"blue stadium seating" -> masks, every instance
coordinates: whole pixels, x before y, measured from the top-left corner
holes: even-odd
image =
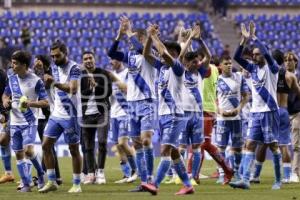
[[[282,16],[275,14],[270,16],[262,15],[246,15],[240,14],[235,17],[236,24],[244,23],[247,24],[252,19],[256,24],[257,36],[267,44],[270,49],[276,49],[278,48],[284,51],[292,50],[300,56],[300,36],[299,32],[300,24],[300,15],[295,16],[291,16],[287,14]]]
[[[65,12],[61,13],[55,11],[50,13],[43,12],[37,13],[33,12],[25,13],[21,11],[14,14],[8,11],[1,16],[0,23],[0,36],[5,38],[12,45],[17,45],[20,41],[20,36],[21,28],[25,25],[30,28],[32,37],[32,48],[34,54],[45,53],[49,53],[49,46],[53,40],[60,38],[68,45],[70,53],[70,57],[78,62],[81,61],[81,52],[88,49],[94,51],[99,59],[101,66],[105,67],[109,62],[108,58],[106,54],[108,49],[111,45],[119,27],[119,19],[120,15],[115,13],[98,13],[94,14],[89,12],[85,13],[78,12],[74,13]],[[219,54],[223,51],[223,46],[218,38],[214,38],[213,32],[214,28],[210,21],[207,14],[199,13],[184,14],[184,13],[175,14],[169,13],[165,14],[157,13],[145,13],[143,14],[134,13],[127,15],[132,19],[134,28],[147,28],[149,22],[159,23],[163,39],[173,39],[169,37],[173,32],[178,20],[184,20],[186,27],[190,27],[197,21],[201,21],[203,26],[203,36],[213,54]],[[121,42],[119,47],[123,50],[127,48],[126,42]]]
[[[228,2],[232,5],[236,5],[241,6],[241,5],[248,6],[274,6],[278,5],[283,6],[289,6],[300,5],[300,0],[231,0]]]

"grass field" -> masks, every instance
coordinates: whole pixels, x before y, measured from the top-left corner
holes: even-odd
[[[86,200],[100,200],[104,199],[115,200],[130,200],[155,199],[159,200],[172,199],[180,199],[215,200],[257,200],[261,199],[266,200],[292,200],[300,199],[300,184],[295,184],[283,185],[282,189],[278,191],[272,191],[271,188],[273,181],[273,169],[270,161],[267,162],[262,171],[262,183],[258,185],[252,185],[251,190],[243,190],[233,189],[228,186],[216,185],[214,179],[208,179],[202,180],[200,185],[196,187],[196,194],[182,197],[178,197],[173,194],[181,187],[177,185],[161,185],[158,196],[153,197],[148,193],[129,193],[127,190],[134,188],[137,184],[123,184],[125,185],[114,184],[113,182],[121,177],[118,161],[114,158],[108,158],[105,172],[108,184],[104,185],[82,185],[83,193],[77,194],[68,194],[67,191],[71,185],[71,158],[63,158],[59,160],[64,184],[55,193],[39,194],[35,187],[32,193],[20,193],[16,192],[16,183],[12,183],[0,185],[0,200],[71,200],[75,200],[79,199]],[[215,169],[215,164],[211,161],[205,161],[202,173],[207,175],[212,173]],[[13,172],[17,177],[17,171]],[[0,170],[4,168],[0,165]],[[16,168],[14,164],[14,171]]]

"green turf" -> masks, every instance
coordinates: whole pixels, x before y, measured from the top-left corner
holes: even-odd
[[[82,185],[83,193],[77,194],[68,194],[67,191],[71,185],[71,158],[64,158],[60,160],[61,173],[63,178],[64,184],[55,193],[41,194],[38,193],[35,187],[32,193],[20,193],[16,192],[16,183],[12,183],[0,185],[0,200],[48,200],[77,200],[75,199],[92,200],[112,199],[119,200],[137,200],[154,198],[158,200],[172,199],[180,199],[215,200],[257,200],[261,199],[266,200],[281,200],[300,199],[300,184],[295,184],[283,185],[282,189],[278,191],[272,191],[271,188],[273,180],[273,172],[271,162],[267,162],[262,171],[262,183],[258,185],[252,185],[250,190],[244,191],[246,190],[233,189],[228,186],[223,186],[215,184],[215,180],[211,179],[202,180],[200,185],[196,187],[196,194],[183,197],[177,197],[173,194],[181,187],[174,185],[161,185],[158,196],[154,197],[147,193],[129,193],[127,190],[134,188],[136,184],[127,184],[121,185],[112,183],[121,177],[118,161],[114,158],[108,158],[105,172],[108,184],[104,185]],[[205,161],[202,174],[211,174],[215,169],[215,164],[211,161]],[[3,169],[2,165],[0,163],[0,169]],[[16,168],[14,164],[14,171]],[[13,172],[17,175],[16,171]]]

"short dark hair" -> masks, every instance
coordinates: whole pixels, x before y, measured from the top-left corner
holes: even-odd
[[[93,51],[87,50],[88,51],[84,51],[82,54],[82,57],[87,54],[93,54],[91,55],[95,56],[95,53]]]
[[[55,40],[57,41],[53,42],[50,48],[50,50],[53,50],[59,48],[61,52],[62,52],[67,55],[67,51],[68,53],[66,45],[61,41],[59,40]]]
[[[224,54],[225,55],[221,56],[220,61],[221,64],[224,60],[231,60],[232,59],[230,55]]]
[[[138,36],[138,37],[143,36],[147,36],[147,31],[145,29],[139,28],[137,29],[135,29],[134,32],[136,32]]]
[[[179,55],[180,55],[181,49],[180,45],[176,42],[174,41],[167,41],[163,42],[163,43],[167,49],[174,49],[178,54]]]
[[[186,61],[190,61],[198,57],[198,53],[196,52],[190,51],[192,52],[187,52],[184,57],[184,58]]]
[[[36,55],[35,58],[39,60],[43,63],[44,67],[45,68],[49,68],[51,63],[51,61],[49,57],[50,56],[40,54],[38,55]]]
[[[21,64],[25,64],[27,69],[29,67],[31,63],[31,59],[32,57],[30,53],[31,52],[20,50],[16,50],[18,51],[15,51],[12,55],[11,59],[14,60],[18,61]]]
[[[216,65],[214,66],[219,66],[220,64],[220,60],[218,56],[216,55],[212,55],[210,63]]]
[[[284,54],[281,50],[277,49],[272,52],[272,56],[276,61],[278,65],[282,65],[284,62]]]

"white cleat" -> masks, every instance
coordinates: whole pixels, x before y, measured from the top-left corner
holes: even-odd
[[[86,176],[84,181],[83,184],[86,185],[94,184],[96,179],[94,175],[95,174],[90,174]]]
[[[139,175],[135,172],[132,176],[127,179],[127,183],[131,183],[137,180],[138,176]]]
[[[123,178],[119,180],[114,182],[114,183],[119,184],[127,183],[128,177],[123,177]]]
[[[68,193],[81,193],[82,192],[81,187],[82,186],[78,185],[73,184],[73,186],[69,189]]]
[[[283,185],[284,184],[288,184],[291,183],[290,179],[285,178],[283,179],[282,180]]]
[[[105,176],[103,171],[99,171],[97,174],[95,183],[98,184],[102,185],[100,184],[106,184],[106,181]]]
[[[292,173],[290,178],[290,182],[293,183],[299,183],[300,182],[299,179],[298,175],[296,173]]]

